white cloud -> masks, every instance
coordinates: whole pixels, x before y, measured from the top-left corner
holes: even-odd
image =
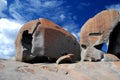
[[[61,20],[64,20],[65,19],[65,15],[63,14],[61,14],[60,17]]]
[[[106,9],[114,9],[119,11],[120,13],[120,4],[115,4],[111,5],[105,6]]]
[[[55,0],[57,1],[53,0],[51,1],[47,1],[42,4],[43,7],[57,7],[59,6],[64,2],[60,1]]]
[[[4,18],[0,19],[0,26],[1,24],[0,29],[0,58],[9,58],[14,55],[15,55],[15,51],[14,42],[17,35],[18,31],[22,25],[19,23],[18,23],[15,21]]]
[[[33,19],[35,16],[47,18],[49,17],[54,20],[56,16],[57,17],[60,16],[63,12],[64,14],[64,12],[61,6],[63,3],[63,1],[51,0],[52,1],[46,0],[47,1],[39,0],[34,0],[36,1],[32,0],[14,0],[16,1],[12,4],[11,4],[9,8],[9,12],[16,20],[20,21],[20,20],[24,21],[25,20],[27,21]]]
[[[6,15],[2,12],[5,11],[7,8],[7,1],[5,0],[0,0],[0,17],[6,17]]]

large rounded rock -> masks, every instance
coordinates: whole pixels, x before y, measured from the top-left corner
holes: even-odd
[[[55,60],[62,56],[70,53],[74,54],[74,58],[73,59],[74,61],[79,60],[80,60],[80,49],[79,44],[75,38],[75,37],[65,30],[56,24],[46,19],[40,18],[42,19],[34,20],[29,22],[24,25],[23,26],[20,30],[17,37],[15,42],[16,48],[16,60],[21,61],[28,61],[34,59],[32,58],[41,57],[42,59],[42,56],[47,57],[49,59],[55,59]]]
[[[120,52],[120,38],[119,40],[120,34],[120,24],[119,19],[120,21],[120,15],[118,11],[114,10],[105,10],[101,12],[96,15],[92,18],[90,19],[82,26],[80,34],[80,44],[82,51],[81,55],[87,56],[89,55],[85,55],[83,54],[90,51],[86,51],[89,50],[88,47],[93,47],[97,50],[98,50],[102,51],[103,50],[101,50],[104,43],[106,43],[107,44],[108,42],[108,51],[109,53],[118,54],[116,53]],[[84,57],[82,57],[82,60],[84,60]],[[94,55],[98,55],[97,54],[100,52],[98,51],[98,53]],[[93,53],[95,52],[90,52]]]

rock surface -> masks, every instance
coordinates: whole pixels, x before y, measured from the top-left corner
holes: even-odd
[[[73,61],[77,61],[80,60],[80,48],[79,44],[73,35],[71,34],[70,33],[59,26],[51,21],[48,20],[43,18],[39,18],[41,19],[31,21],[22,26],[22,27],[19,32],[15,42],[16,48],[16,60],[19,61],[28,61],[34,59],[32,58],[36,59],[36,57],[44,56],[45,57],[49,58],[51,60],[57,59],[62,56],[70,53],[74,54],[74,56]],[[40,57],[39,59],[41,59]],[[37,61],[39,61],[38,59]]]
[[[108,52],[115,55],[116,54],[120,52],[120,44],[119,46],[120,42],[120,38],[119,40],[120,35],[117,35],[120,34],[120,29],[116,29],[118,30],[115,32],[114,31],[114,28],[118,27],[120,28],[119,19],[120,21],[120,15],[118,11],[114,10],[106,10],[102,11],[96,15],[92,18],[91,18],[82,26],[80,34],[80,44],[82,51],[81,56],[88,50],[89,53],[89,49],[86,48],[89,47],[94,47],[97,51],[95,52],[100,53],[98,52],[102,51],[102,47],[105,42],[107,44],[108,42]],[[112,35],[111,35],[113,32],[115,33]],[[118,33],[118,34],[114,34],[116,33]],[[93,49],[92,51],[94,51]],[[82,59],[84,59],[83,57]]]
[[[45,63],[33,64],[29,64],[21,62],[12,61],[8,60],[0,60],[0,80],[119,80],[120,78],[120,62],[81,62],[70,64],[62,64],[58,65],[54,63]]]
[[[99,50],[95,50],[97,49],[93,47],[87,47],[86,51],[81,53],[81,57],[82,57],[81,61],[85,61],[83,60],[88,61],[101,61],[101,57],[102,59],[105,53]]]
[[[120,59],[114,55],[109,53],[108,54],[104,54],[104,60],[102,61],[109,62],[120,61]]]

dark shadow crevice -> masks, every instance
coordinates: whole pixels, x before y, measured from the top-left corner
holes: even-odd
[[[82,44],[81,43],[81,47],[84,49],[88,48],[87,47],[86,45]]]
[[[100,44],[93,46],[97,49],[102,51],[103,43],[101,44]]]
[[[30,34],[29,35],[28,30],[25,30],[22,35],[22,40],[21,41],[23,48],[24,51],[22,52],[24,52],[30,53],[31,51],[32,45],[32,41],[33,37],[32,39],[32,34]]]
[[[89,36],[101,36],[103,34],[101,33],[97,32],[99,33],[90,33]]]
[[[115,27],[111,33],[109,38],[109,42],[108,51],[106,52],[116,55],[119,59],[120,57],[120,22],[118,22],[118,23]]]
[[[32,33],[28,33],[30,32],[27,30],[23,31],[21,42],[21,43],[23,47],[23,59],[24,63],[26,61],[32,60],[31,59],[30,55],[32,54],[31,51],[32,47],[32,43],[33,37],[32,37],[35,32],[36,31],[38,26],[40,26],[38,25],[42,23],[38,22],[37,22],[35,27]]]
[[[55,63],[56,59],[52,58],[49,58],[45,56],[37,56],[31,60],[24,61],[24,62],[32,64],[39,63]]]

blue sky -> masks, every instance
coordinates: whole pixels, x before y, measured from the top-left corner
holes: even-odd
[[[16,37],[19,30],[23,24],[31,20],[37,19],[40,18],[46,18],[56,23],[61,26],[65,29],[72,33],[77,39],[79,42],[79,37],[80,29],[85,22],[90,18],[97,14],[99,12],[103,10],[110,9],[115,9],[119,11],[120,11],[120,0],[0,0],[0,58],[4,58],[6,59],[11,57],[15,55],[15,52],[14,41]]]

